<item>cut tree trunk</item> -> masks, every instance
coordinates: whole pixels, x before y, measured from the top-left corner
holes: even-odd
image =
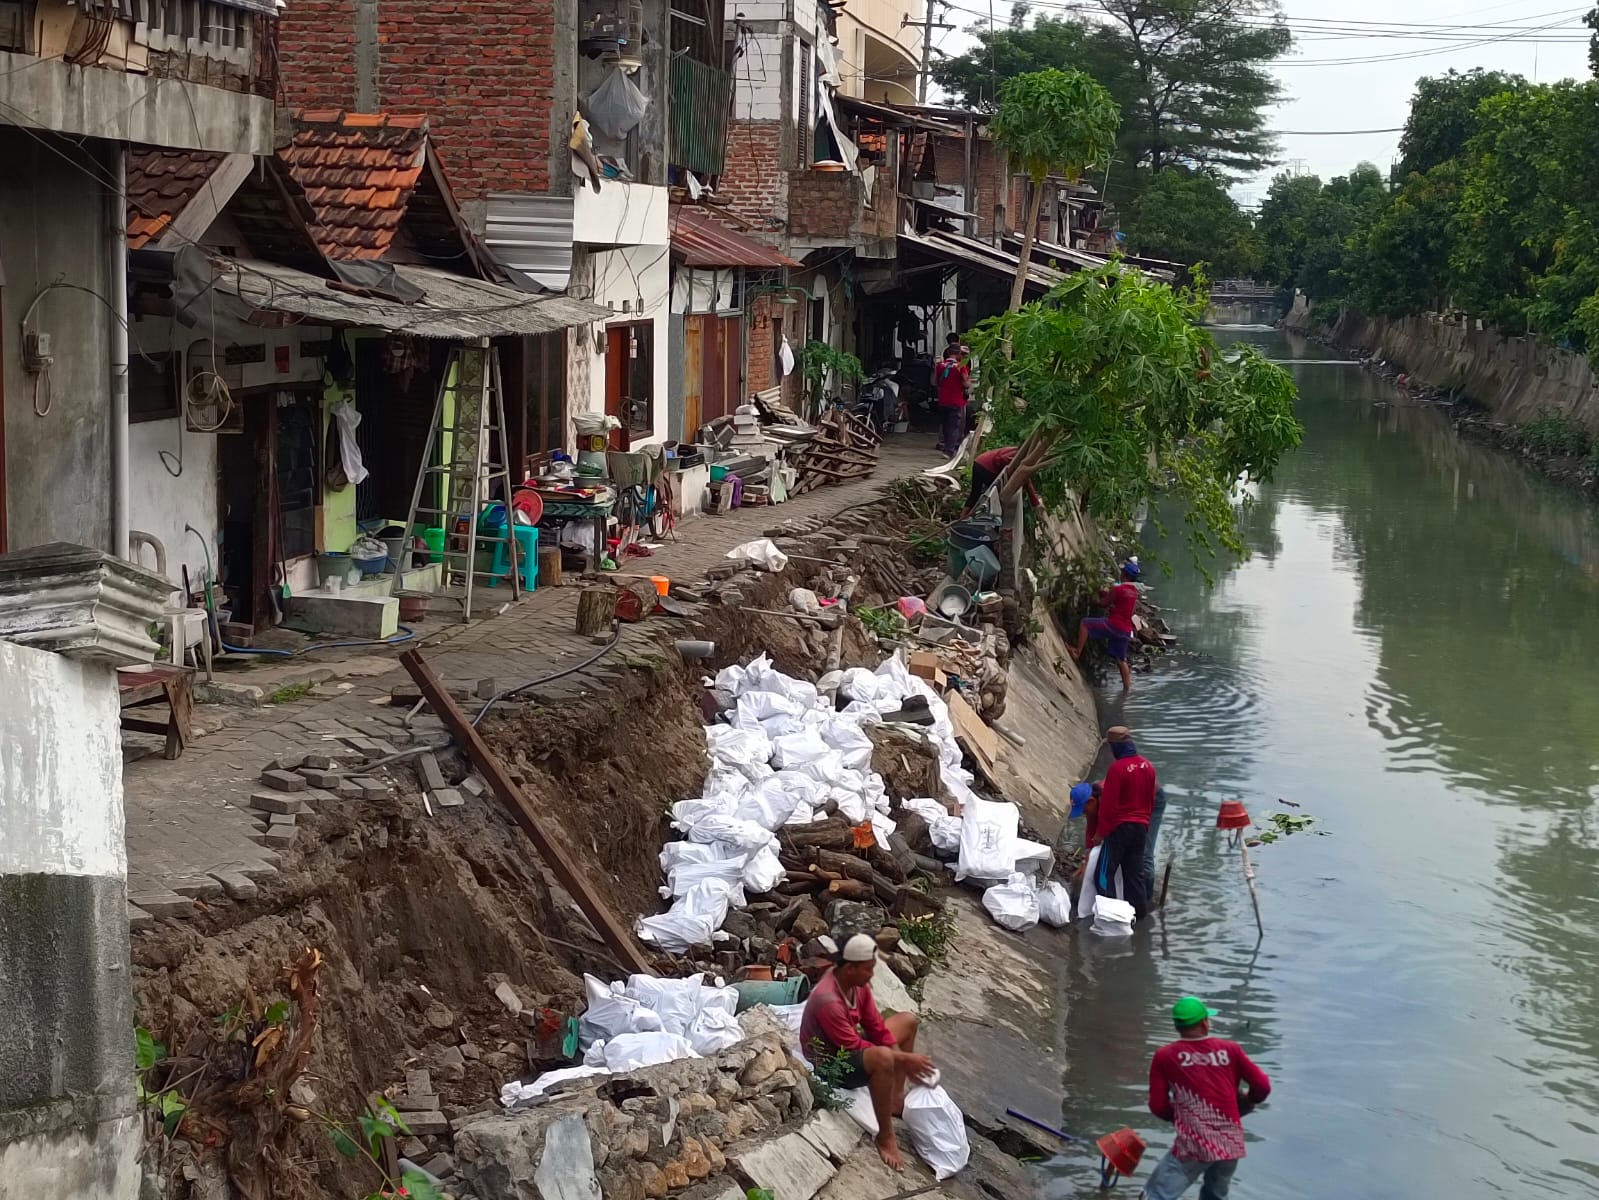
[[[616,589],[608,586],[587,587],[579,594],[576,620],[576,632],[582,636],[592,636],[610,631],[614,622],[617,599]]]

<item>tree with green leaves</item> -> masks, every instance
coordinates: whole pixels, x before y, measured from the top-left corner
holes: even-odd
[[[1370,163],[1362,163],[1346,176],[1337,177],[1324,185],[1317,176],[1280,174],[1273,181],[1259,212],[1256,229],[1264,248],[1264,273],[1268,279],[1285,287],[1298,288],[1314,301],[1340,299],[1350,286],[1347,257],[1350,238],[1386,203],[1387,187],[1381,172]]]
[[[1191,267],[1203,263],[1210,277],[1253,276],[1261,265],[1262,250],[1251,221],[1221,185],[1210,176],[1173,168],[1156,176],[1120,214],[1120,227],[1131,253],[1178,262]]]
[[[1097,0],[1098,16],[1041,17],[1030,23],[1026,5],[1017,4],[1009,27],[972,29],[977,43],[969,52],[946,60],[935,68],[935,79],[957,102],[991,111],[997,104],[997,84],[1014,75],[1052,67],[1086,71],[1109,90],[1124,114],[1108,196],[1120,204],[1130,199],[1140,184],[1169,167],[1179,165],[1224,177],[1252,175],[1270,165],[1277,151],[1265,115],[1283,94],[1269,66],[1289,50],[1292,38],[1281,22],[1277,0]]]
[[[1044,192],[1043,183],[1052,174],[1064,175],[1070,182],[1078,179],[1085,169],[1103,161],[1113,147],[1119,116],[1115,102],[1105,89],[1083,72],[1050,69],[1014,77],[1001,86],[999,106],[988,130],[1014,168],[1028,176],[1032,184],[1022,248],[1009,306],[1012,312],[1021,307]]]
[[[1221,352],[1198,322],[1207,301],[1202,292],[1180,291],[1119,263],[1075,274],[1034,304],[981,323],[969,338],[983,365],[978,386],[992,404],[998,443],[1019,446],[1004,485],[1007,498],[1032,480],[1051,510],[1081,509],[1105,522],[1128,522],[1143,503],[1165,496],[1182,499],[1191,547],[1201,562],[1223,550],[1242,557],[1247,552],[1237,529],[1236,485],[1243,478],[1266,480],[1283,453],[1297,445],[1303,432],[1293,413],[1296,388],[1287,373],[1248,346]]]
[[[1527,81],[1519,75],[1477,68],[1463,74],[1452,70],[1441,76],[1425,77],[1418,80],[1400,142],[1400,177],[1426,172],[1461,155],[1478,128],[1477,109],[1484,100],[1502,93],[1526,89]]]

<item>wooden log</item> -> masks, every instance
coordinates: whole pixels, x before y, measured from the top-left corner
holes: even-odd
[[[864,902],[870,902],[876,899],[877,894],[872,885],[855,879],[841,879],[829,883],[827,887],[828,895],[832,898]]]
[[[617,596],[616,588],[608,586],[586,587],[579,596],[576,620],[576,632],[581,636],[592,636],[607,632],[612,628],[615,619]]]
[[[619,919],[586,874],[569,858],[525,794],[510,777],[501,760],[493,752],[417,650],[409,650],[399,660],[459,746],[488,783],[495,796],[531,842],[623,967],[638,973],[654,975],[655,969],[626,925]]]
[[[560,585],[562,572],[562,553],[559,545],[541,546],[537,552],[537,584],[541,588]]]
[[[814,846],[810,852],[815,865],[826,871],[871,884],[874,873],[872,866],[867,861],[852,854],[837,852]]]

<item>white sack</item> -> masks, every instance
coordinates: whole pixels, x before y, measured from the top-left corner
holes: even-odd
[[[850,668],[843,671],[839,686],[840,693],[851,701],[873,704],[882,696],[884,690],[881,679],[870,670],[863,668]]]
[[[604,1067],[612,1073],[621,1073],[671,1061],[699,1056],[688,1039],[679,1034],[657,1031],[641,1033],[622,1034],[592,1048],[585,1058],[585,1065],[595,1065],[590,1061],[595,1051],[602,1050]]]
[[[828,758],[830,754],[837,755],[814,729],[805,729],[775,738],[772,742],[771,764],[780,771],[799,768]]]
[[[1005,883],[993,885],[984,891],[982,902],[984,907],[1000,926],[1017,932],[1023,932],[1039,923],[1040,913],[1037,892],[1028,876],[1014,872]]]
[[[685,829],[687,836],[693,840],[707,843],[724,842],[743,851],[756,850],[772,841],[772,833],[756,822],[722,814],[711,814],[698,819],[690,826]]]
[[[609,985],[586,973],[584,977],[587,1006],[580,1020],[580,1041],[585,1047],[600,1039],[609,1039],[623,1033],[658,1031],[663,1028],[662,1020],[656,1012],[623,993],[621,985]]]
[[[1068,890],[1059,882],[1051,880],[1043,885],[1038,891],[1038,903],[1040,920],[1053,927],[1064,927],[1070,922],[1072,911],[1071,901]]]
[[[1085,920],[1093,917],[1095,904],[1099,896],[1096,884],[1098,862],[1102,851],[1102,846],[1095,846],[1090,851],[1084,869],[1076,913],[1078,919]],[[1119,868],[1112,882],[1117,891],[1123,887],[1123,875]]]
[[[711,1056],[738,1043],[743,1037],[743,1031],[735,1016],[718,1008],[708,1008],[698,1014],[688,1031],[687,1037],[694,1050],[701,1056]]]
[[[770,538],[761,538],[740,544],[726,554],[725,557],[741,565],[753,567],[772,572],[782,571],[788,562],[788,556],[778,549]]]
[[[862,772],[869,770],[873,752],[873,744],[856,719],[844,714],[836,714],[823,722],[818,731],[821,739],[826,745],[840,752],[845,767]]]
[[[701,1010],[703,973],[697,973],[684,978],[663,978],[641,974],[631,975],[624,989],[624,995],[651,1009],[660,1017],[662,1029],[668,1033],[685,1034]]]
[[[786,870],[774,848],[768,845],[752,853],[743,869],[742,876],[743,885],[750,893],[759,894],[771,892],[786,876]]]
[[[1092,931],[1096,933],[1111,936],[1124,936],[1131,934],[1135,917],[1135,910],[1130,903],[1100,894],[1094,901]]]
[[[967,1165],[971,1153],[962,1112],[937,1081],[936,1071],[928,1084],[912,1083],[905,1092],[903,1117],[914,1151],[933,1172],[937,1180],[941,1182],[953,1176]]]
[[[1015,861],[1015,846],[1019,824],[1019,810],[1014,803],[989,801],[974,797],[964,808],[956,875],[957,881],[972,876],[982,879],[1004,880],[1013,873]]]
[[[526,1104],[560,1083],[570,1080],[610,1074],[603,1066],[580,1065],[573,1067],[559,1069],[543,1073],[530,1083],[524,1084],[514,1080],[503,1085],[500,1094],[501,1104],[508,1108]]]
[[[1031,875],[1037,878],[1047,877],[1053,868],[1054,858],[1053,850],[1047,844],[1018,836],[1014,843],[1014,871]]]
[[[789,821],[799,803],[813,801],[820,789],[814,781],[792,773],[784,772],[757,783],[750,784],[741,795],[731,814],[737,819],[752,821],[773,832]]]
[[[702,863],[682,863],[669,870],[666,890],[667,898],[678,898],[711,879],[734,886],[740,892],[745,872],[745,854],[739,853],[734,856]],[[735,893],[730,893],[730,901],[735,904],[743,903],[743,897]]]
[[[706,726],[707,751],[713,766],[737,769],[748,774],[749,769],[766,767],[772,752],[770,740],[762,730],[722,725]]]
[[[913,798],[902,801],[902,807],[910,810],[923,818],[927,824],[934,848],[941,852],[948,853],[956,850],[959,844],[962,819],[952,816],[942,802],[929,798]]]

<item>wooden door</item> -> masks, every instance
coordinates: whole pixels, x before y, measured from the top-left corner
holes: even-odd
[[[743,385],[744,378],[743,365],[743,316],[728,316],[720,319],[724,377],[724,393],[728,400],[729,413],[745,400]]]
[[[613,449],[625,451],[630,449],[629,429],[625,398],[629,360],[629,329],[625,326],[613,326],[606,330],[607,342],[605,360],[605,412],[619,421],[619,427],[611,432],[610,443]]]
[[[705,420],[702,405],[704,344],[706,318],[702,316],[686,316],[684,320],[684,356],[683,383],[684,407],[682,431],[682,440],[688,444],[695,441],[698,430]]]

